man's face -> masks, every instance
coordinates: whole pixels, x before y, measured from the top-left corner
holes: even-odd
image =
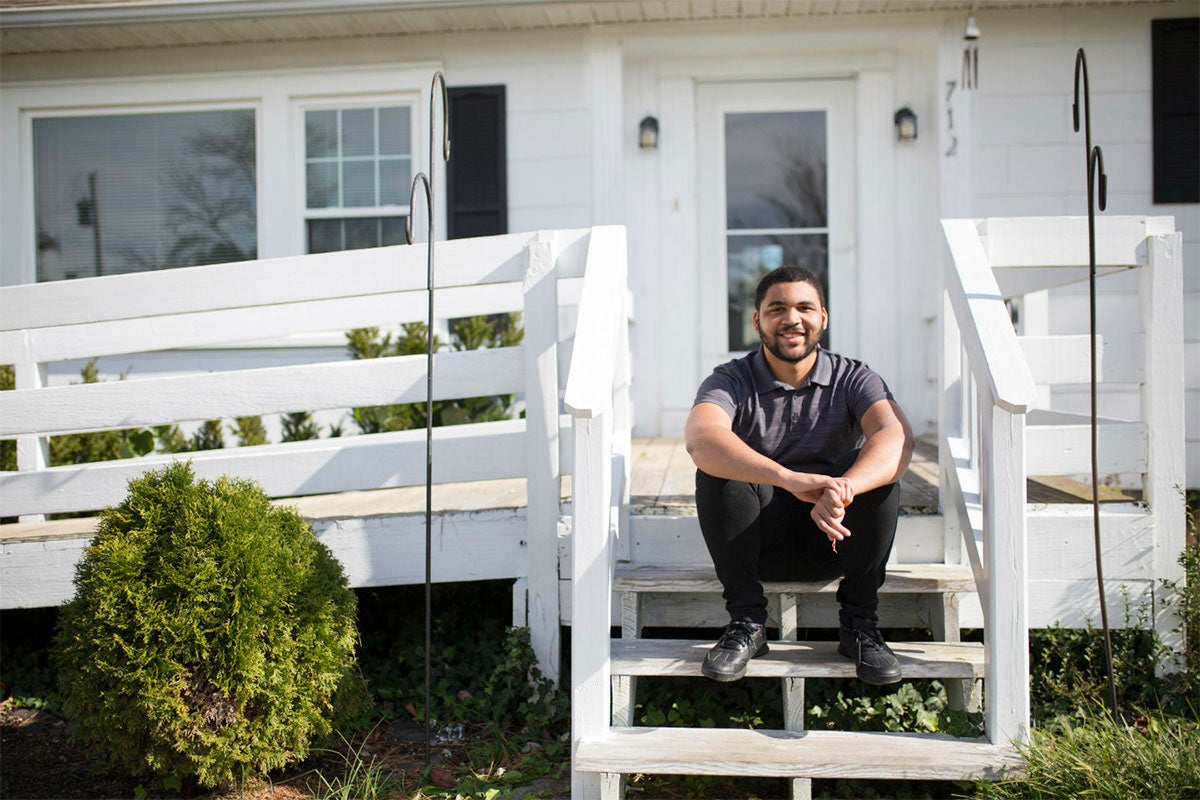
[[[778,359],[791,363],[800,362],[813,353],[827,324],[827,311],[821,306],[817,289],[807,282],[784,282],[772,285],[768,290],[760,307],[754,311],[753,324],[765,348]]]

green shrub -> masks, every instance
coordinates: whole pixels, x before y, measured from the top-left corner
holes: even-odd
[[[978,797],[1019,800],[1034,798],[1070,800],[1081,797],[1118,800],[1141,798],[1192,800],[1200,795],[1200,727],[1193,721],[1153,713],[1137,719],[1132,726],[1117,722],[1104,711],[1088,716],[1080,726],[1063,721],[1046,729],[1034,729],[1029,744],[1019,745],[1025,760],[1026,775],[1019,779],[992,784],[982,783],[977,786]]]
[[[267,444],[267,433],[260,416],[246,416],[236,418],[231,428],[240,446],[254,446]]]
[[[451,348],[456,351],[513,346],[521,344],[524,334],[518,313],[474,316],[450,321]],[[396,339],[376,327],[354,329],[346,333],[347,347],[353,359],[425,354],[428,347],[425,322],[403,323]],[[511,395],[494,395],[434,402],[433,407],[433,425],[438,426],[493,421],[511,418],[515,397]],[[426,425],[426,403],[411,403],[385,406],[358,407],[351,410],[351,419],[361,433],[366,434],[420,428]],[[435,351],[441,349],[442,344],[435,335],[433,345]]]
[[[179,462],[132,480],[125,501],[101,513],[95,536],[75,572],[76,595],[62,610],[54,646],[63,704],[79,738],[133,774],[159,773],[194,777],[207,786],[225,784],[305,758],[313,739],[329,733],[340,693],[348,702],[364,695],[354,662],[356,602],[338,563],[293,509],[273,507],[258,486],[237,479],[196,480],[189,464]]]

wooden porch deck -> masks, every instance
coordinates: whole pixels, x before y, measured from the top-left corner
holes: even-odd
[[[694,483],[695,468],[680,438],[634,438],[631,477],[631,511],[638,516],[695,516]],[[397,488],[280,499],[277,503],[295,506],[306,519],[357,518],[424,513],[425,493],[423,485]],[[526,504],[526,482],[523,478],[462,483],[439,484],[433,488],[432,507],[436,514],[523,508]],[[934,515],[938,508],[937,448],[930,438],[920,438],[909,468],[901,481],[901,508],[904,515]],[[0,543],[89,537],[96,522],[92,516],[35,523],[11,523],[0,526]],[[1085,485],[1064,478],[1033,476],[1026,483],[1029,503],[1074,503],[1091,502]],[[1130,502],[1132,496],[1103,488],[1101,502]],[[571,500],[571,477],[562,478],[561,496],[564,503]]]

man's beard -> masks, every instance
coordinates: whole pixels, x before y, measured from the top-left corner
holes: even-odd
[[[783,352],[779,345],[779,340],[778,336],[769,336],[760,329],[759,334],[763,346],[777,358],[788,363],[798,363],[802,361],[814,352],[819,345],[819,337],[811,340],[805,348],[796,355],[790,355]]]

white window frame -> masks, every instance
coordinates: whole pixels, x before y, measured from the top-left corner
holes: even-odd
[[[297,139],[294,109],[307,102],[340,103],[345,106],[406,99],[414,108],[413,173],[428,171],[427,138],[418,134],[429,129],[429,81],[442,64],[430,62],[358,67],[260,71],[135,78],[7,83],[0,94],[0,154],[0,174],[5,182],[18,181],[17,189],[0,192],[0,240],[8,244],[0,250],[0,285],[36,282],[36,223],[35,219],[32,126],[35,118],[254,108],[256,112],[257,250],[260,259],[291,256],[305,253],[303,138]],[[435,220],[438,231],[445,231],[444,169],[437,170]]]
[[[412,212],[410,203],[363,207],[341,206],[313,209],[307,208],[305,134],[305,112],[313,110],[337,110],[407,106],[413,110],[410,116],[410,176],[414,176],[420,171],[427,171],[427,161],[420,167],[420,151],[427,137],[421,137],[421,131],[427,131],[428,123],[419,126],[418,119],[421,115],[421,93],[415,91],[372,95],[339,95],[316,97],[293,98],[291,103],[292,133],[295,149],[294,170],[300,181],[296,199],[300,221],[299,232],[298,253],[307,253],[307,221],[318,219],[343,219],[392,216],[407,216]]]

